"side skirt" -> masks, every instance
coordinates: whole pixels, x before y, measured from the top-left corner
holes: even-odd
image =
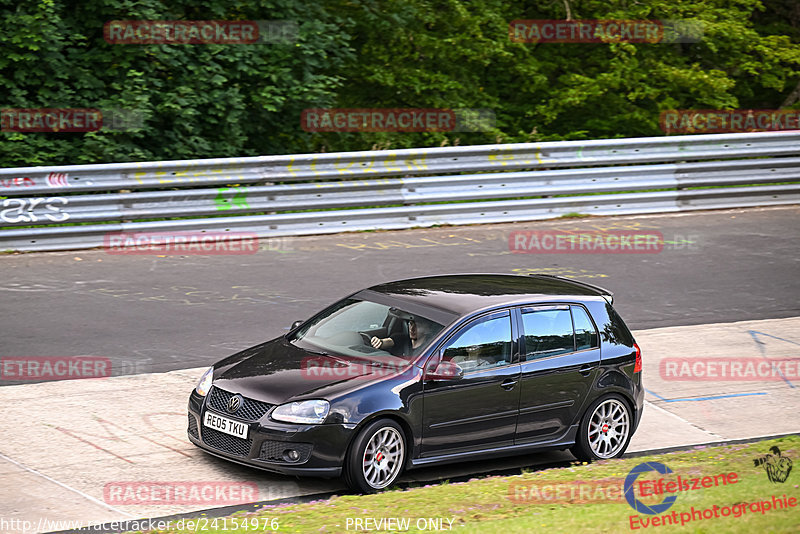
[[[536,452],[557,449],[566,449],[575,444],[579,425],[572,425],[563,436],[550,441],[520,444],[472,451],[421,458],[412,458],[406,468],[410,469],[432,465],[440,465],[465,461],[513,456],[536,451]]]

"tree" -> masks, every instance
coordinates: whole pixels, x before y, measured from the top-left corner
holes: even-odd
[[[628,3],[615,0],[554,0],[534,3],[521,0],[324,0],[317,2],[295,0],[211,1],[200,7],[186,0],[164,6],[159,1],[63,0],[29,0],[18,5],[8,0],[0,0],[2,55],[0,59],[0,106],[9,108],[80,107],[129,109],[142,113],[143,128],[127,132],[61,133],[0,133],[0,162],[7,166],[218,157],[307,152],[661,135],[659,113],[668,109],[770,109],[797,104],[800,94],[800,9],[794,0],[654,0]],[[298,40],[284,44],[112,45],[103,40],[103,25],[110,20],[292,20],[298,22]],[[480,108],[493,110],[497,125],[480,132],[372,133],[310,133],[302,130],[299,117],[305,108]],[[569,19],[682,20],[703,28],[698,42],[652,43],[523,43],[509,39],[509,22],[516,19]]]

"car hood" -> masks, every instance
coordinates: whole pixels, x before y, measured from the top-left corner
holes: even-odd
[[[390,373],[385,368],[370,365],[366,361],[320,355],[297,347],[282,337],[246,350],[219,363],[214,379],[214,386],[258,400],[272,404],[277,404],[305,398],[333,398],[352,389],[385,377]]]

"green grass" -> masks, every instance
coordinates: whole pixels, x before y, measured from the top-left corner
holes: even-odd
[[[795,508],[769,511],[765,514],[748,511],[738,518],[733,516],[698,520],[682,526],[654,526],[632,531],[628,518],[638,514],[625,502],[588,502],[579,498],[532,502],[526,499],[511,500],[512,488],[522,484],[593,482],[621,485],[632,468],[646,461],[661,462],[673,470],[674,474],[664,476],[668,482],[678,474],[685,478],[737,473],[738,483],[680,492],[674,505],[659,517],[692,510],[726,506],[769,499],[773,495],[800,498],[800,467],[796,466],[785,483],[770,483],[763,467],[754,467],[753,459],[768,453],[773,444],[779,446],[783,455],[800,462],[800,436],[791,436],[756,443],[707,448],[585,464],[575,462],[571,466],[524,473],[516,476],[500,476],[401,490],[393,490],[374,495],[346,495],[304,504],[268,506],[255,513],[240,512],[227,517],[225,528],[220,517],[214,530],[214,518],[208,518],[207,532],[252,532],[254,529],[233,529],[233,521],[259,521],[259,531],[270,518],[276,518],[279,532],[306,533],[355,531],[355,518],[410,518],[410,532],[419,532],[416,523],[419,518],[440,518],[446,530],[450,518],[455,531],[463,533],[592,532],[746,532],[754,533],[797,532],[800,528],[800,502]],[[647,504],[657,504],[663,496],[640,498]],[[190,530],[168,530],[159,532],[194,532]],[[642,520],[658,516],[639,514]],[[638,480],[657,478],[651,473]]]
[[[585,214],[577,212],[570,212],[557,217],[560,218],[565,219],[582,218],[586,218],[591,217],[593,216],[589,214]]]

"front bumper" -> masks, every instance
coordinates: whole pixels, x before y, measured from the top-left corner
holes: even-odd
[[[188,436],[191,442],[213,455],[238,463],[281,474],[302,476],[337,477],[341,474],[346,452],[356,425],[339,424],[305,425],[281,423],[270,420],[268,412],[257,420],[243,420],[211,407],[207,401],[209,396],[201,397],[194,390],[189,398],[188,413]],[[206,410],[244,423],[248,426],[248,439],[235,437],[204,426],[202,422]],[[286,453],[291,450],[298,452],[298,460],[292,461]]]

